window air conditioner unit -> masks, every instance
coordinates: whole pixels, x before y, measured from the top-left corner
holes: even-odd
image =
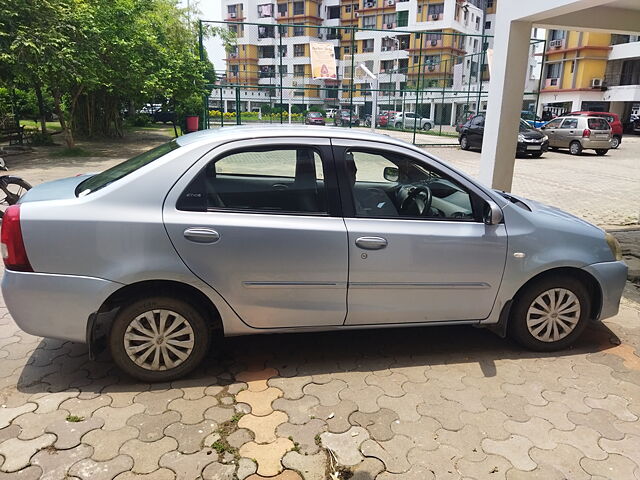
[[[230,13],[229,16],[231,18],[236,18],[236,13]]]
[[[603,79],[601,78],[593,78],[591,81],[591,87],[594,88],[601,88],[603,85]]]
[[[358,18],[360,17],[360,13],[359,12],[355,12],[355,17]]]
[[[387,6],[394,6],[395,4],[395,0],[387,0],[386,2]]]
[[[386,24],[386,28],[389,29],[393,29],[393,24]]]
[[[435,20],[439,20],[439,14],[432,14],[431,17],[431,19],[435,21]]]
[[[431,46],[437,46],[438,42],[438,40],[434,39],[432,39],[431,42]]]
[[[384,52],[389,51],[389,47],[385,46],[384,46],[380,49]]]
[[[557,39],[555,40],[551,40],[549,44],[551,48],[561,48],[563,44],[563,40],[561,39]]]
[[[365,4],[365,8],[372,8],[376,5],[372,2],[366,2]]]
[[[428,68],[429,71],[431,72],[435,71],[435,65],[429,65]]]

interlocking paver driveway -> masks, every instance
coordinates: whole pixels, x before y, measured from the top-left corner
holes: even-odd
[[[88,359],[86,346],[31,336],[20,331],[0,302],[0,479],[219,479],[325,480],[334,471],[357,480],[502,479],[640,479],[640,304],[625,299],[619,316],[590,327],[574,349],[552,354],[528,353],[487,331],[464,327],[449,327],[232,338],[215,348],[205,365],[188,378],[165,384],[141,384],[119,373],[104,353],[96,362]],[[518,160],[515,191],[565,208],[599,224],[624,223],[638,205],[637,171],[629,163],[640,142],[633,140],[603,159],[576,158],[554,153],[546,160]],[[34,182],[105,167],[117,161],[94,158],[87,165],[74,163],[40,172],[28,164],[11,170]],[[479,154],[443,148],[437,153],[473,174],[479,160]],[[573,186],[565,189],[553,177]]]
[[[554,354],[532,354],[486,331],[465,327],[450,327],[252,337],[228,339],[211,354],[206,365],[189,378],[167,384],[139,384],[119,373],[104,353],[98,361],[89,361],[85,346],[30,336],[19,330],[3,306],[0,311],[0,478],[94,479],[294,479],[323,480],[345,467],[357,479],[578,479],[583,478],[640,479],[640,305],[625,299],[619,316],[590,328],[574,349]]]

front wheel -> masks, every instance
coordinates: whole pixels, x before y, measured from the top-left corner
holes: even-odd
[[[158,296],[140,299],[122,308],[114,320],[109,337],[110,350],[114,361],[120,368],[133,377],[145,382],[163,382],[183,377],[199,365],[207,353],[211,337],[209,325],[200,311],[184,301],[175,298]]]
[[[572,141],[574,142],[571,142],[569,150],[571,155],[581,155],[582,153],[583,148],[580,142],[576,141]]]
[[[0,180],[0,205],[4,205],[7,206],[16,204],[22,195],[32,188],[30,184],[21,178],[10,176]]]
[[[469,150],[470,148],[470,147],[467,135],[463,135],[460,139],[460,146],[462,150]]]
[[[579,336],[586,326],[590,313],[591,308],[588,290],[583,283],[572,277],[559,275],[542,279],[526,287],[518,296],[511,313],[509,327],[509,335],[520,344],[529,349],[539,351],[551,351],[565,348],[572,344]]]
[[[596,149],[596,154],[599,156],[603,156],[607,154],[608,150],[609,149]]]

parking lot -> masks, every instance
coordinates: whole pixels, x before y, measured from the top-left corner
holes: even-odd
[[[640,303],[625,297],[618,316],[590,327],[573,349],[551,354],[530,353],[488,331],[467,327],[448,327],[229,338],[212,349],[206,365],[185,379],[167,384],[139,384],[118,372],[106,354],[90,361],[86,346],[35,337],[20,331],[0,302],[0,479],[19,479],[237,479],[321,480],[330,479],[383,480],[478,479],[640,479]],[[517,159],[513,192],[563,209],[604,227],[637,223],[640,212],[640,137],[626,137],[620,149],[601,157],[552,152],[539,159]],[[83,172],[99,171],[168,138],[152,130],[121,142],[83,145],[95,155],[88,158],[54,158],[50,148],[7,160],[11,172],[34,184]],[[431,152],[475,177],[481,154],[452,147],[428,147]]]

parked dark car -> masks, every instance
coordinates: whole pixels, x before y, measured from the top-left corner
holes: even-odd
[[[521,119],[520,121],[517,145],[517,155],[522,156],[527,155],[538,159],[542,154],[548,150],[549,144],[548,137],[543,133],[532,127],[525,121]],[[459,135],[459,142],[462,149],[467,150],[474,148],[481,149],[483,139],[485,120],[485,114],[478,114],[468,121],[461,127]]]
[[[565,116],[581,116],[598,117],[603,118],[610,124],[612,132],[611,149],[617,149],[622,142],[623,126],[618,115],[614,113],[608,112],[582,111],[567,113]]]
[[[171,123],[175,123],[177,119],[176,113],[168,110],[161,109],[156,111],[152,115],[152,119],[154,123],[160,122],[164,124]]]
[[[464,125],[469,121],[473,119],[473,118],[476,114],[476,112],[472,111],[467,111],[459,115],[456,121],[455,126],[455,130],[459,133]]]
[[[356,126],[360,126],[360,120],[355,112],[351,112],[350,110],[338,110],[334,117],[334,125],[339,126],[349,126],[349,124]]]
[[[325,125],[325,120],[323,116],[320,112],[308,112],[305,117],[305,124],[308,125]]]

